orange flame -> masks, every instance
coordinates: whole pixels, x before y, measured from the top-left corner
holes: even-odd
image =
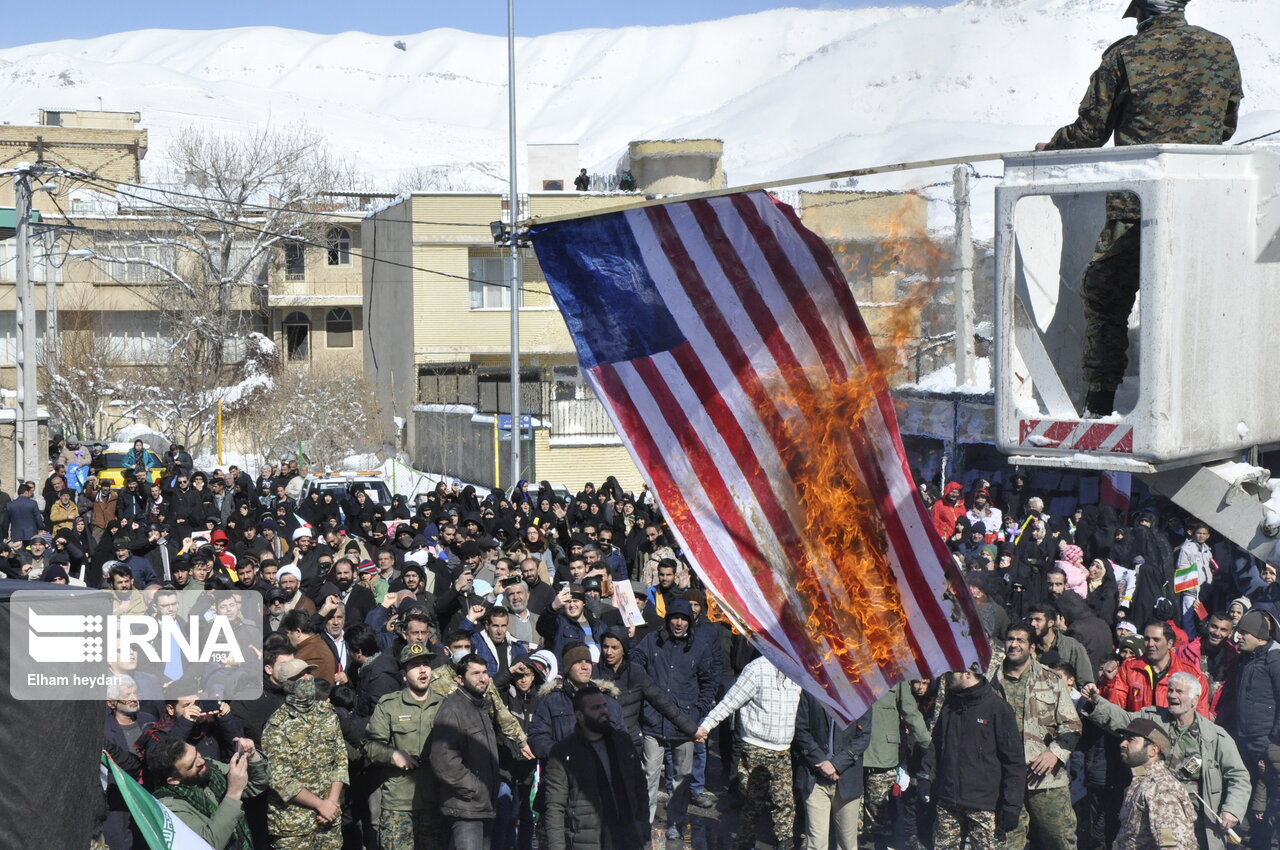
[[[867,482],[861,478],[855,452],[872,453],[861,421],[902,364],[899,354],[908,340],[918,333],[922,313],[934,296],[948,260],[948,253],[921,233],[912,231],[901,216],[878,221],[884,233],[879,259],[871,265],[873,275],[892,271],[907,277],[911,289],[881,320],[877,342],[893,356],[875,358],[841,382],[832,382],[824,369],[810,369],[799,375],[777,374],[770,383],[772,393],[796,412],[786,417],[789,463],[804,516],[802,563],[795,565],[794,575],[806,627],[815,646],[828,647],[824,660],[834,658],[852,683],[860,681],[876,667],[888,673],[900,672],[910,654],[905,635],[905,613],[900,592],[890,566],[886,533]]]

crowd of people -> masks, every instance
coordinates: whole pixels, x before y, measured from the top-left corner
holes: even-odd
[[[1276,570],[1216,538],[1209,528],[1160,504],[1126,515],[1106,506],[1083,506],[1068,516],[1050,516],[1022,475],[919,490],[976,604],[994,651],[988,668],[899,683],[854,723],[846,723],[751,648],[703,592],[648,491],[626,493],[613,477],[564,500],[546,483],[487,494],[444,482],[413,505],[401,496],[384,506],[358,488],[301,497],[306,469],[291,461],[260,470],[256,481],[237,468],[203,472],[170,459],[159,481],[143,463],[120,491],[87,477],[79,489],[22,483],[0,518],[11,538],[0,564],[9,577],[110,589],[117,610],[186,616],[216,607],[261,646],[261,698],[218,699],[231,675],[258,677],[257,659],[239,671],[117,661],[104,721],[104,751],[215,848],[350,848],[354,850],[633,848],[688,839],[691,813],[737,819],[736,846],[906,848],[1225,847],[1240,832],[1252,847],[1270,849],[1280,794],[1280,654]],[[105,792],[104,844],[113,850],[145,847],[118,787]],[[261,596],[261,623],[245,616],[250,593]],[[208,591],[231,591],[237,604],[214,603]]]

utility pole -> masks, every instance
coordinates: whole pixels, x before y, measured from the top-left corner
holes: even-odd
[[[974,379],[974,307],[973,274],[974,256],[970,210],[969,165],[964,164],[955,166],[953,173],[953,186],[956,214],[955,258],[954,279],[956,384],[963,387]]]
[[[521,477],[522,431],[520,427],[520,339],[519,317],[521,278],[519,238],[518,234],[519,200],[517,173],[516,101],[515,84],[515,29],[514,0],[508,0],[508,78],[509,132],[509,192],[510,230],[509,259],[510,311],[511,467],[510,486],[514,487]]]
[[[22,481],[37,481],[39,474],[39,442],[37,404],[37,367],[36,318],[34,288],[30,275],[30,252],[32,201],[31,169],[21,169],[14,174],[16,225],[16,303],[17,429],[17,472]]]

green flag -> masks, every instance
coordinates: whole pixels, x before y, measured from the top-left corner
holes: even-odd
[[[150,850],[215,850],[209,844],[194,832],[134,779],[126,773],[104,752],[101,757],[103,763],[109,770],[141,834]]]

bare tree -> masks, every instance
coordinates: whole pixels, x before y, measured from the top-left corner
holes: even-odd
[[[39,380],[43,390],[41,400],[48,410],[51,421],[60,425],[66,434],[86,438],[113,432],[127,421],[137,410],[110,404],[119,399],[130,382],[127,353],[123,342],[109,336],[101,325],[99,312],[87,309],[68,309],[61,312],[58,340],[48,339],[38,355]]]
[[[394,184],[393,191],[402,194],[414,192],[477,191],[492,192],[503,184],[502,165],[496,162],[469,161],[430,166],[419,166],[403,171]]]
[[[248,334],[265,328],[269,272],[289,241],[324,244],[329,228],[324,216],[335,204],[323,194],[359,182],[353,170],[334,158],[321,136],[305,128],[266,129],[251,135],[219,135],[189,128],[179,134],[170,147],[171,181],[150,188],[120,187],[123,215],[107,243],[94,245],[95,260],[157,310],[173,349],[172,366],[177,368],[175,388],[185,385],[188,366],[216,381],[223,377],[224,366],[240,361]]]
[[[339,363],[324,367],[286,366],[281,369],[270,387],[255,395],[251,401],[236,408],[229,423],[237,436],[248,443],[254,455],[263,459],[291,455],[300,450],[314,464],[323,469],[335,468],[343,458],[354,453],[376,449],[380,409],[373,386],[362,377]]]

